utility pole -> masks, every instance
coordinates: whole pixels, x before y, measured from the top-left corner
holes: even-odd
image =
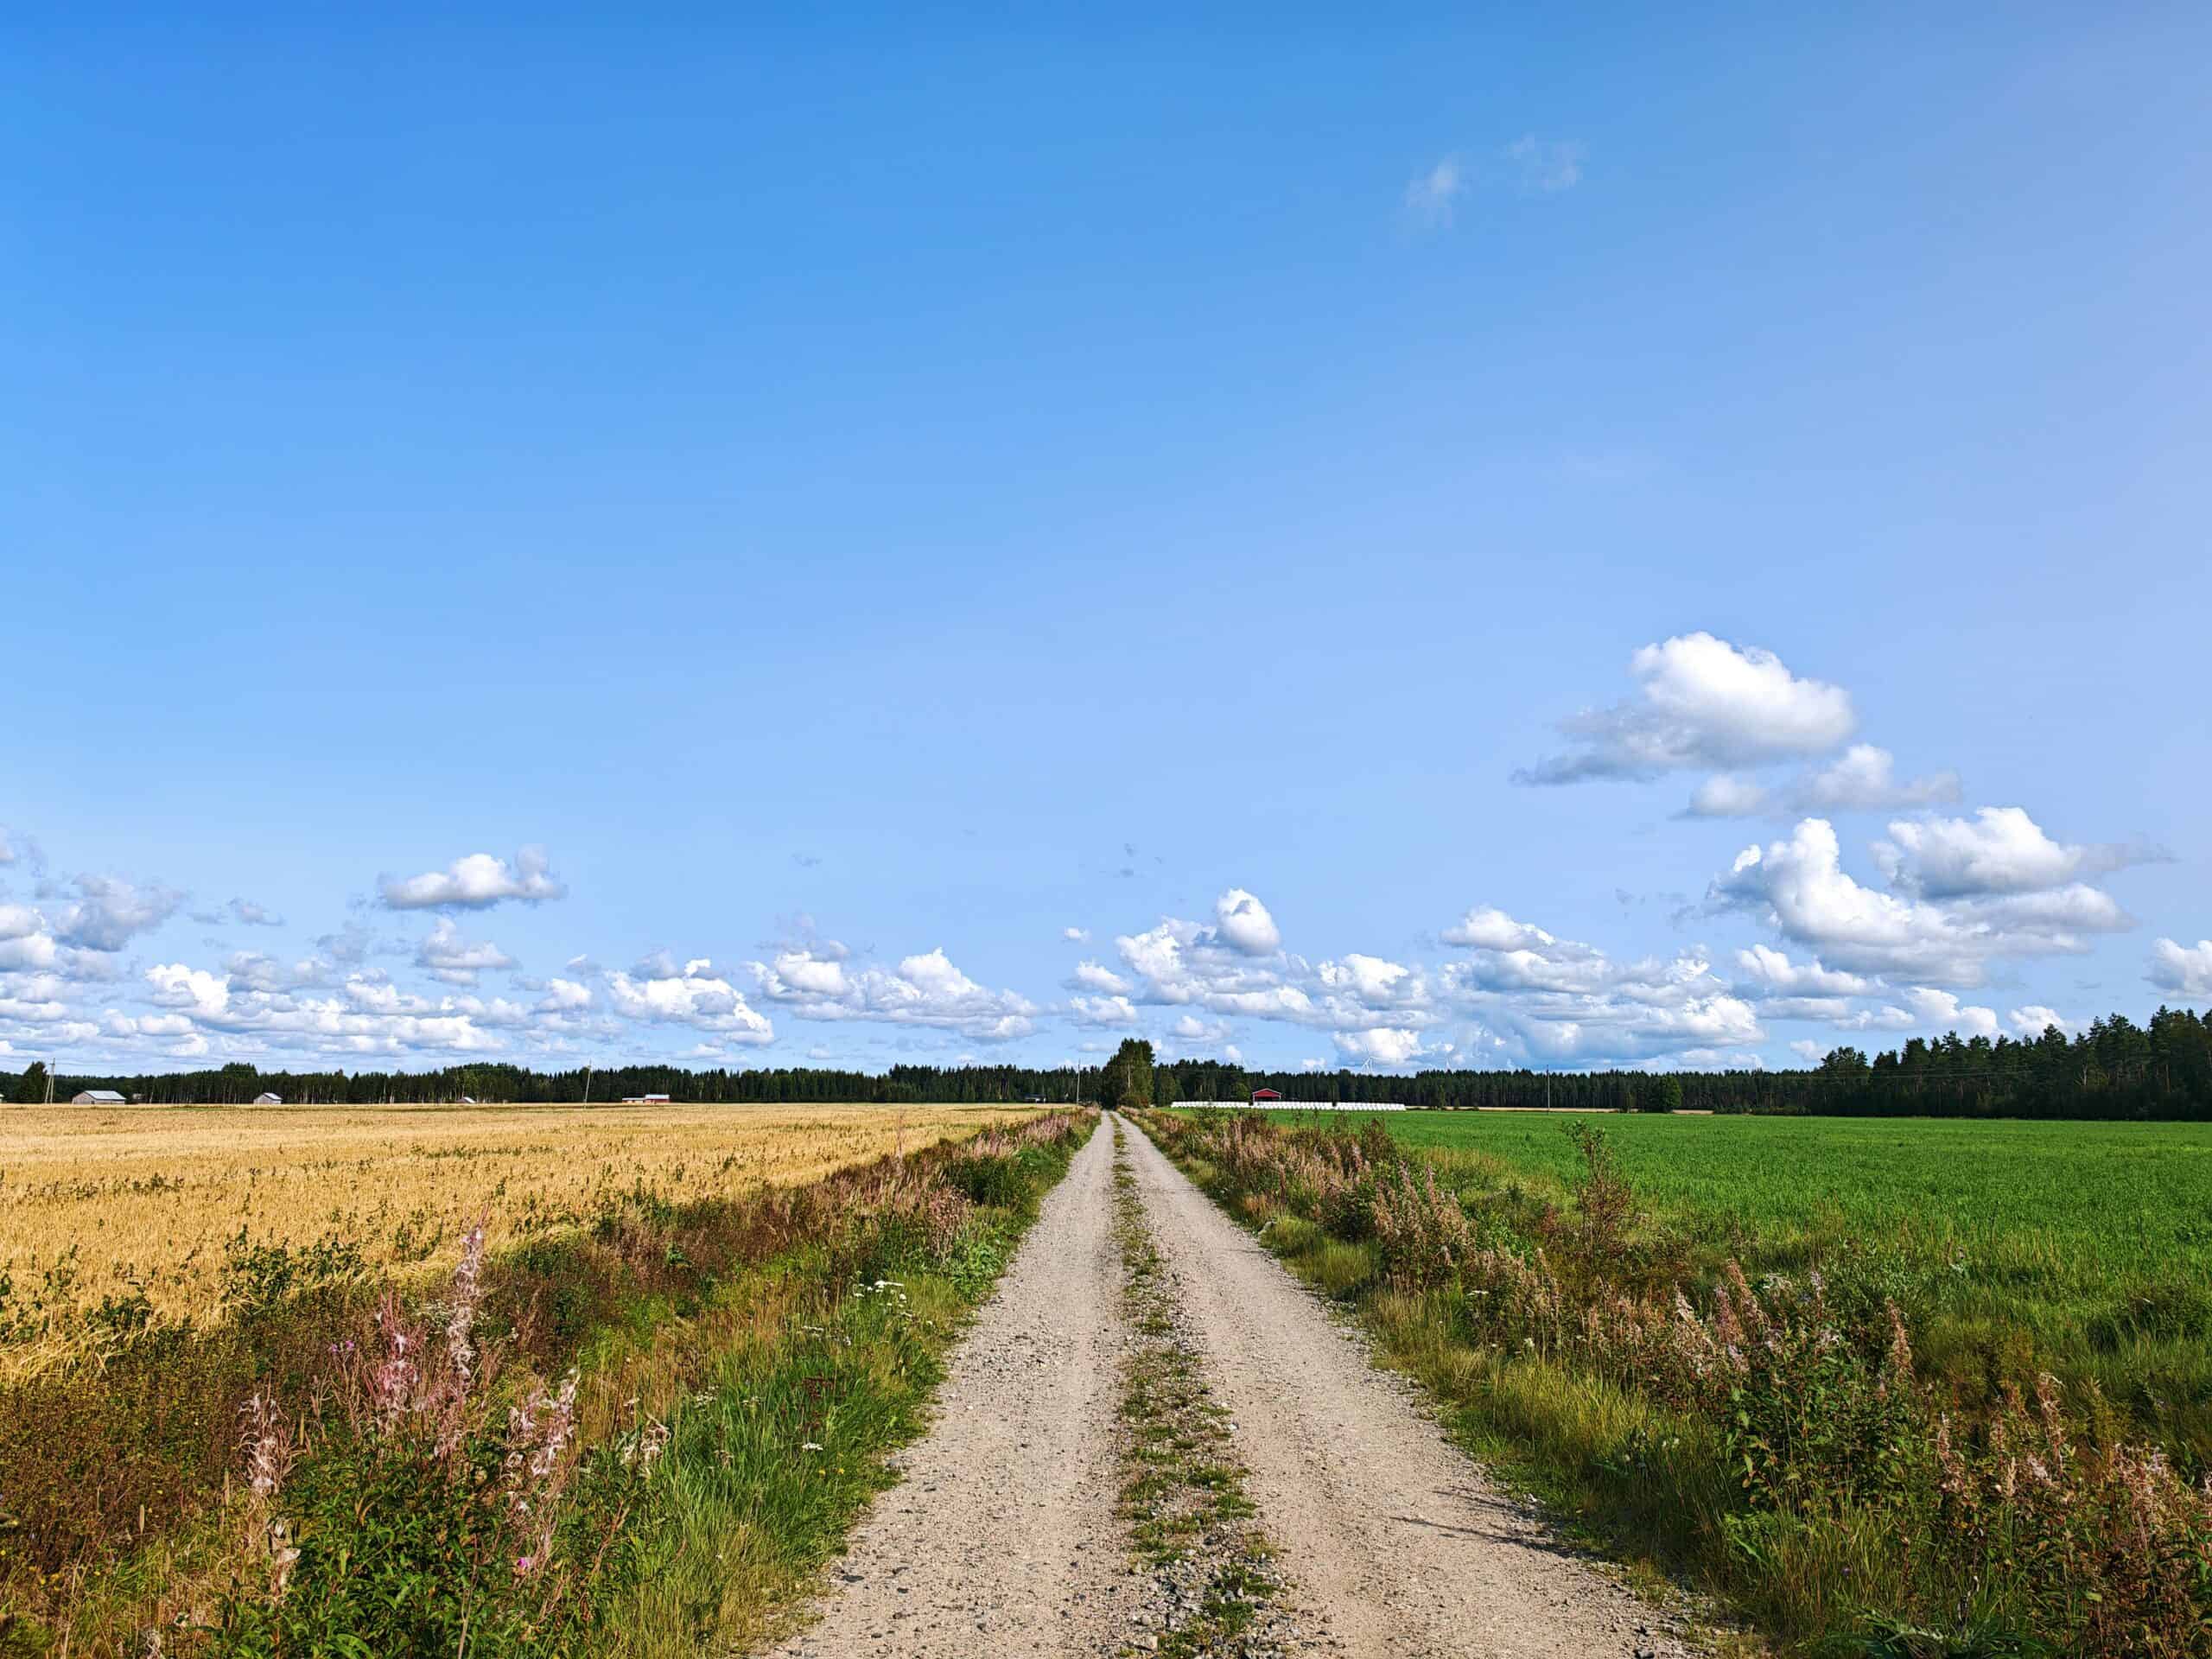
[[[589,1102],[589,1089],[592,1069],[588,1064],[584,1067],[583,1096],[582,1103],[588,1107]]]

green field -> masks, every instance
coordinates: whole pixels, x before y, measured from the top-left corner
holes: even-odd
[[[1597,1116],[1645,1205],[1688,1237],[1703,1268],[1733,1255],[1751,1272],[1797,1272],[1849,1240],[1891,1257],[1928,1360],[1967,1395],[2039,1365],[2076,1389],[2091,1378],[2144,1433],[2165,1444],[2186,1469],[2212,1469],[2212,1124],[1744,1116]],[[1369,1115],[1281,1113],[1280,1120],[1351,1128],[1377,1120],[1403,1143],[1491,1165],[1491,1178],[1561,1195],[1580,1160],[1559,1113],[1412,1112]]]

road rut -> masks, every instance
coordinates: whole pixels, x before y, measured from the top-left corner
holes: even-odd
[[[1688,1652],[1651,1608],[1551,1538],[1540,1522],[1488,1484],[1418,1405],[1412,1384],[1372,1366],[1364,1346],[1132,1126],[1128,1149],[1155,1246],[1173,1268],[1188,1315],[1205,1347],[1207,1382],[1236,1422],[1236,1447],[1248,1471],[1247,1491],[1301,1603],[1313,1605],[1347,1654],[1407,1659],[1626,1659],[1639,1652],[1675,1656]]]
[[[780,1659],[843,1659],[858,1655],[917,1659],[999,1659],[1002,1656],[1100,1656],[1120,1649],[1138,1585],[1129,1577],[1116,1507],[1120,1482],[1116,1428],[1118,1367],[1125,1343],[1119,1257],[1111,1230],[1113,1135],[1102,1124],[1050,1195],[1007,1273],[951,1355],[931,1430],[899,1456],[902,1484],[881,1495],[830,1573],[818,1624],[772,1650]]]
[[[1344,1656],[1356,1659],[1688,1659],[1678,1626],[1551,1536],[1541,1522],[1490,1485],[1422,1409],[1413,1384],[1371,1365],[1365,1346],[1129,1123],[1125,1143],[1146,1226],[1172,1286],[1174,1325],[1234,1425],[1233,1450],[1281,1578],[1277,1609],[1224,1652]],[[1122,1478],[1120,1369],[1132,1345],[1113,1224],[1114,1119],[1108,1117],[1051,1195],[1001,1285],[953,1352],[933,1427],[899,1459],[903,1477],[857,1528],[817,1605],[820,1622],[772,1649],[774,1659],[1007,1659],[1012,1656],[1098,1656],[1150,1650],[1172,1626],[1149,1575],[1130,1571],[1128,1525],[1116,1510]]]

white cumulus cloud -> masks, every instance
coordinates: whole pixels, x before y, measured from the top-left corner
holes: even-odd
[[[2159,988],[2192,997],[2212,997],[2212,939],[2200,940],[2194,947],[2185,946],[2171,938],[2160,938],[2152,947],[2148,982]]]
[[[1541,929],[1521,923],[1495,906],[1479,906],[1471,909],[1460,921],[1443,930],[1440,937],[1447,944],[1494,950],[1541,950],[1557,943],[1552,935]]]
[[[55,934],[62,943],[102,952],[120,951],[138,934],[156,929],[173,915],[184,899],[181,893],[156,885],[142,886],[112,876],[84,874],[74,880],[79,899],[60,915]]]
[[[1866,887],[1841,868],[1840,843],[1830,822],[1808,817],[1786,839],[1747,848],[1708,888],[1708,908],[1744,910],[1762,917],[1785,938],[1845,969],[1960,985],[1980,984],[1991,957],[2075,952],[2086,949],[2082,932],[2126,927],[2130,921],[2106,893],[2082,887],[1990,897],[1937,899]]]
[[[515,961],[490,942],[472,943],[465,939],[450,917],[441,917],[418,947],[416,959],[418,965],[444,983],[474,987],[482,971],[513,969]]]
[[[1281,935],[1269,911],[1255,896],[1240,888],[1230,888],[1219,896],[1216,906],[1217,931],[1224,942],[1248,956],[1268,956],[1281,948]]]
[[[610,1008],[622,1018],[638,1022],[682,1024],[715,1033],[722,1040],[753,1045],[766,1044],[774,1039],[772,1021],[750,1006],[746,996],[715,969],[710,958],[690,958],[679,966],[671,962],[641,964],[636,975],[614,969],[604,977]]]
[[[1942,1031],[1958,1031],[1969,1037],[1993,1038],[1999,1034],[1999,1019],[1992,1008],[1962,1004],[1959,996],[1935,987],[1911,987],[1902,993],[1907,1008],[1920,1026]]]
[[[1135,1027],[1139,1020],[1138,1010],[1126,995],[1095,996],[1077,995],[1070,1000],[1070,1011],[1078,1025],[1097,1027]]]
[[[1694,791],[1684,815],[1692,817],[1741,817],[1760,816],[1771,809],[1775,797],[1766,786],[1736,774],[1723,772],[1702,780]]]
[[[799,1018],[824,1020],[863,1020],[939,1028],[990,1043],[1027,1036],[1034,1028],[1035,1004],[1011,990],[994,991],[967,976],[938,949],[903,957],[894,970],[850,967],[841,961],[825,961],[806,948],[780,952],[772,962],[748,965],[764,998]]]
[[[1875,859],[1895,888],[1920,897],[1941,899],[2043,892],[2159,855],[2147,849],[2065,844],[2054,840],[2020,807],[1983,807],[1970,819],[1941,817],[1891,823],[1887,839],[1875,844]]]
[[[1528,784],[1567,784],[1591,779],[1649,779],[1676,769],[1724,771],[1826,753],[1850,737],[1857,721],[1850,697],[1841,687],[1793,674],[1770,650],[1742,647],[1700,631],[1643,647],[1630,660],[1637,690],[1631,697],[1605,709],[1588,710],[1560,723],[1576,747],[1515,773],[1515,781]]]
[[[2008,1017],[2017,1034],[2026,1040],[2040,1038],[2049,1027],[2056,1027],[2070,1036],[2077,1028],[2075,1023],[2051,1007],[2042,1005],[2031,1005],[2012,1010]]]
[[[1816,957],[1806,963],[1794,963],[1786,954],[1762,944],[1736,953],[1744,973],[1767,992],[1779,995],[1816,995],[1832,996],[1862,995],[1872,988],[1872,982],[1865,976],[1825,968]]]
[[[379,885],[384,903],[393,909],[449,907],[485,908],[510,899],[533,903],[565,898],[567,888],[551,872],[543,849],[526,846],[512,863],[488,854],[476,852],[456,860],[444,869],[404,878],[383,878]]]
[[[231,988],[226,976],[179,963],[155,966],[145,972],[154,1001],[162,1007],[185,1008],[200,1018],[218,1019],[228,1013]]]
[[[1131,984],[1124,976],[1099,963],[1087,959],[1078,963],[1070,981],[1070,988],[1110,995],[1125,995],[1131,988]]]
[[[1889,751],[1871,744],[1853,745],[1834,761],[1806,775],[1794,791],[1792,806],[1801,811],[1882,810],[1955,802],[1961,797],[1961,780],[1955,770],[1947,770],[1902,781],[1895,776],[1895,759]]]
[[[1719,773],[1700,782],[1682,816],[1693,818],[1726,818],[1777,815],[1891,810],[1954,802],[1961,798],[1961,780],[1956,771],[1948,770],[1910,779],[1897,779],[1893,755],[1872,743],[1854,744],[1827,765],[1807,771],[1788,785],[1772,787],[1735,773]]]
[[[561,1014],[577,1014],[591,1008],[594,1001],[594,995],[590,984],[556,976],[546,981],[537,1007],[541,1013]]]
[[[1381,1027],[1334,1033],[1332,1039],[1342,1055],[1357,1062],[1394,1067],[1408,1065],[1425,1052],[1420,1033],[1410,1029]]]

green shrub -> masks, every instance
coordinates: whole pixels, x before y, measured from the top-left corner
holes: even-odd
[[[944,1179],[973,1205],[1008,1209],[1018,1202],[1026,1187],[1025,1173],[1013,1158],[966,1157],[952,1160],[945,1166]]]

